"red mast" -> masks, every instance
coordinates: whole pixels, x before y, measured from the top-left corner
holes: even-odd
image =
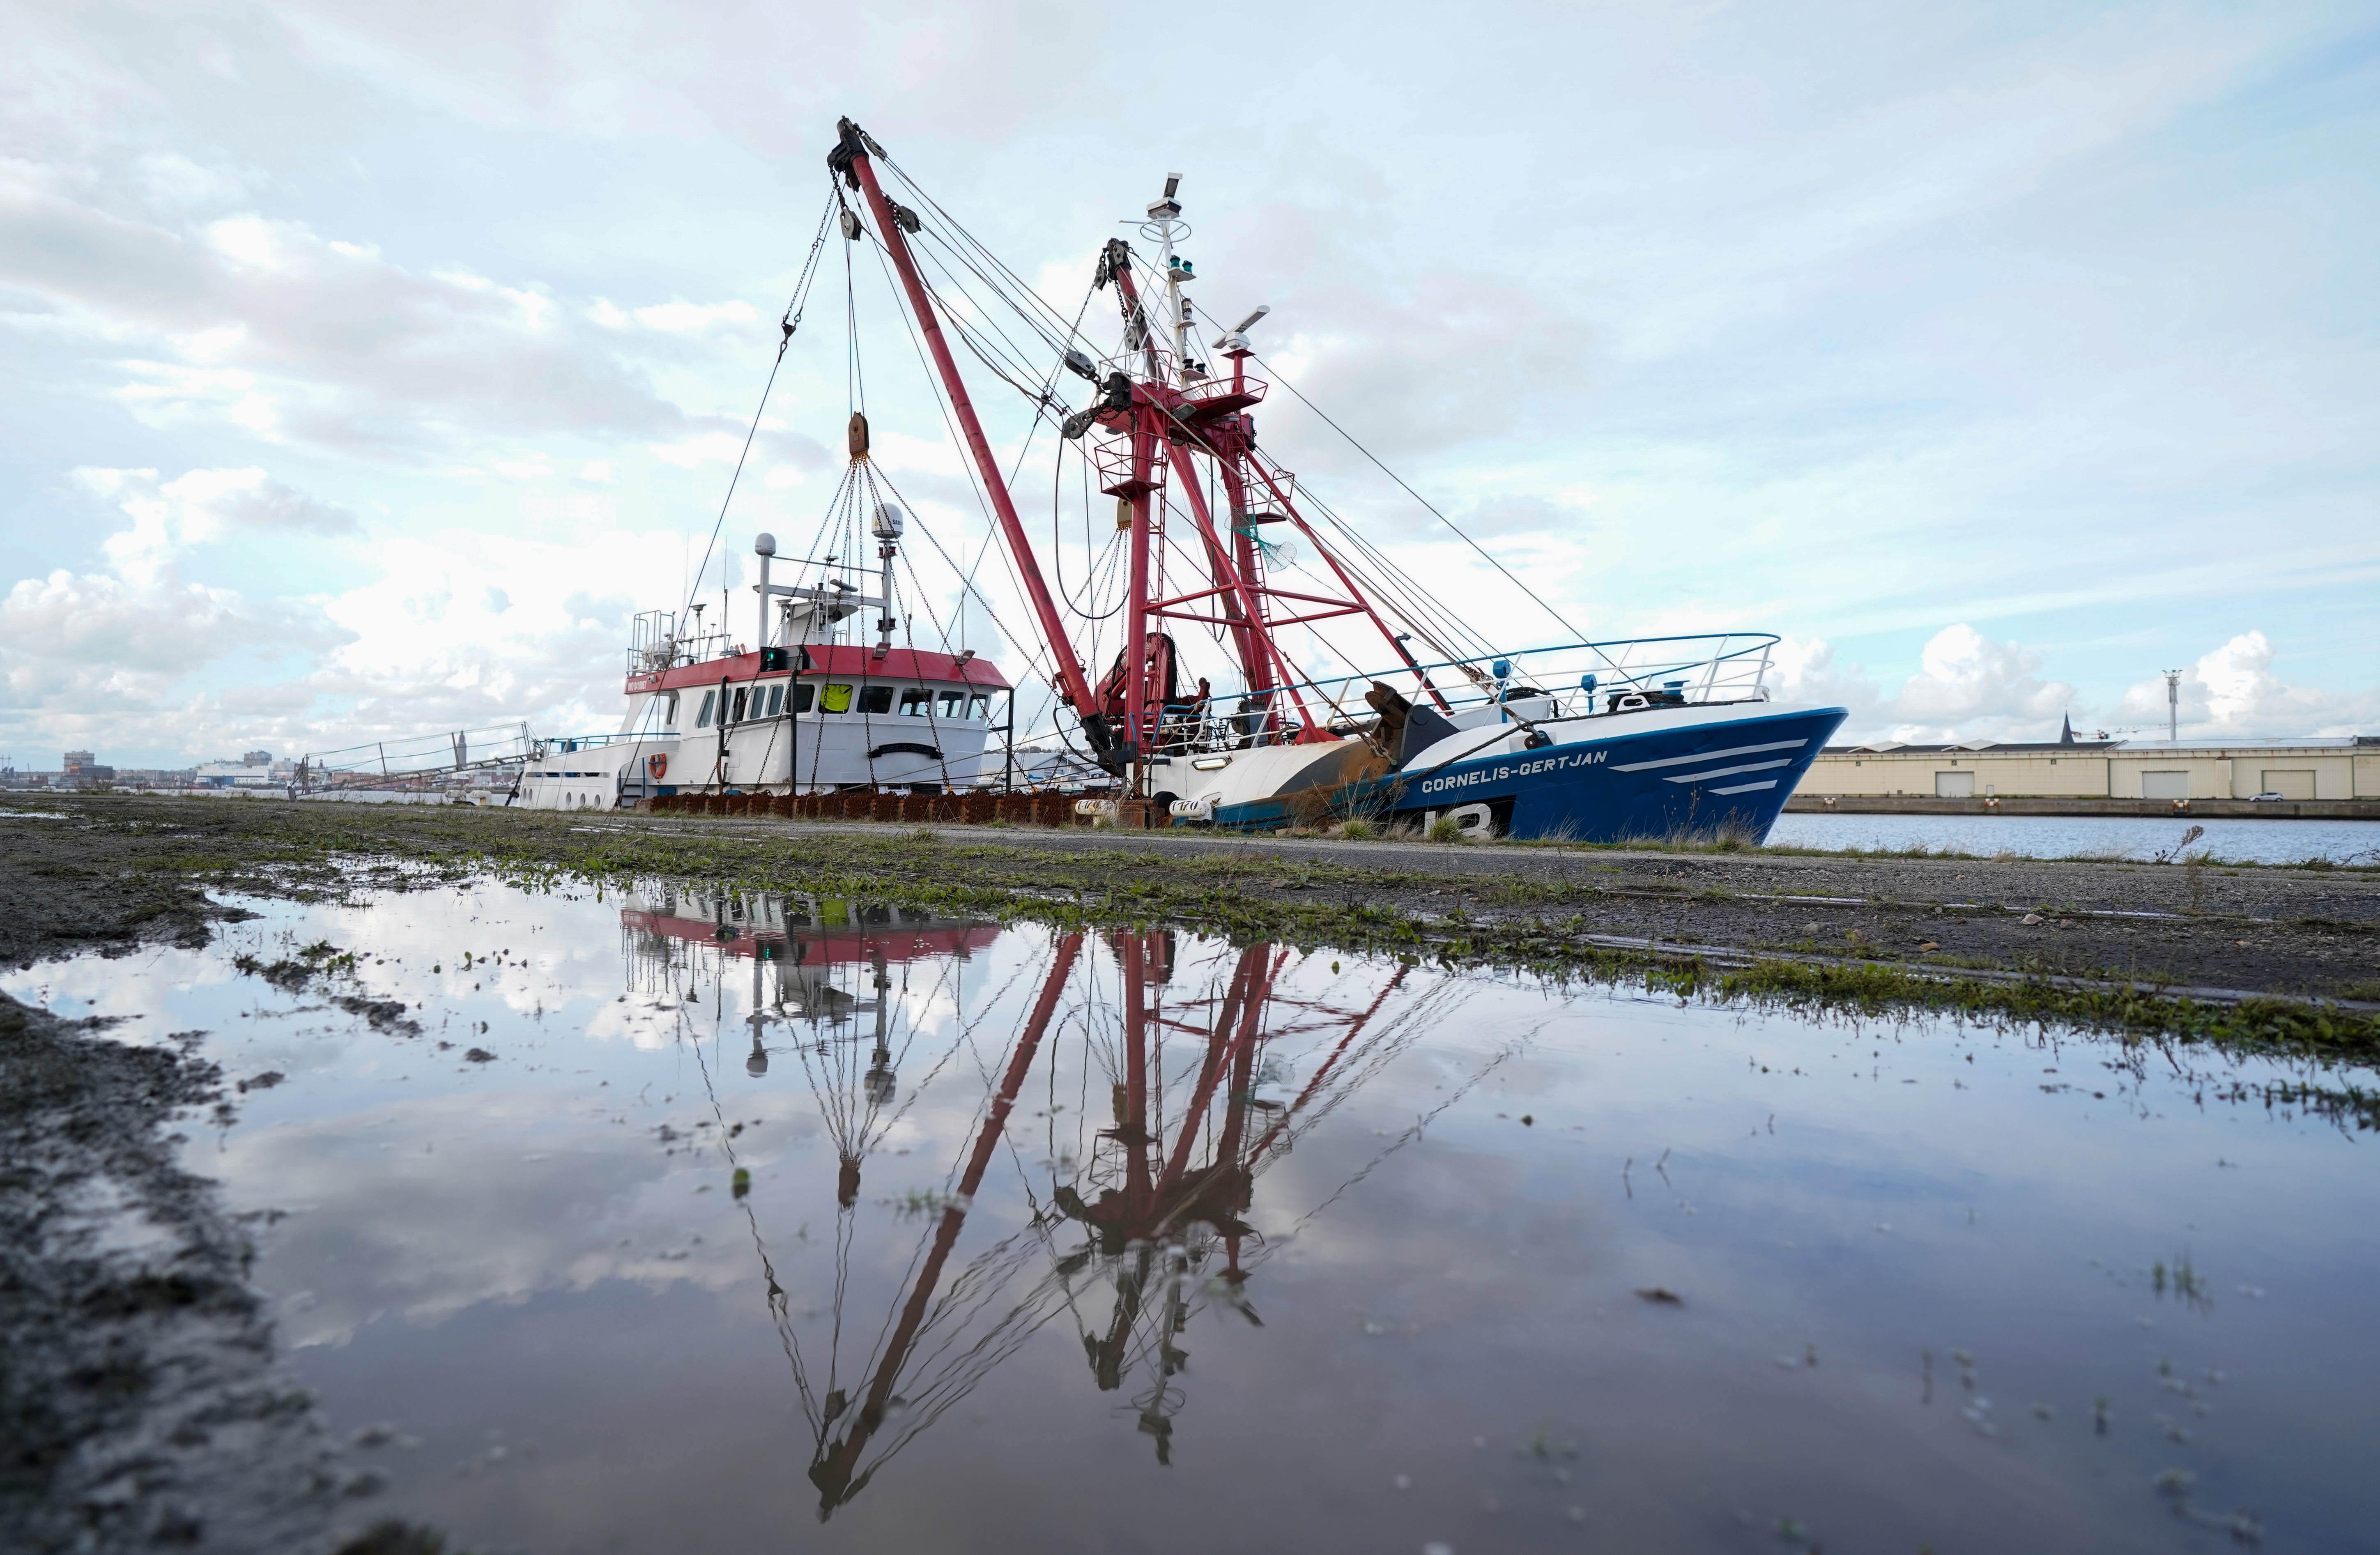
[[[1140,355],[1141,381],[1125,371],[1110,371],[1092,407],[1068,419],[1062,435],[1075,439],[1096,424],[1117,440],[1089,450],[1103,492],[1120,500],[1120,519],[1129,531],[1123,647],[1116,668],[1094,684],[1083,665],[1026,534],[905,238],[920,218],[885,197],[871,162],[874,143],[846,117],[829,165],[865,198],[993,506],[995,517],[1057,669],[1057,688],[1075,711],[1098,763],[1142,789],[1176,667],[1160,620],[1184,619],[1223,626],[1232,641],[1260,735],[1276,736],[1292,716],[1301,744],[1334,739],[1328,718],[1301,694],[1302,677],[1274,637],[1274,628],[1357,614],[1369,620],[1431,700],[1446,700],[1340,559],[1296,511],[1289,474],[1255,458],[1255,426],[1245,410],[1264,398],[1268,385],[1246,373],[1247,329],[1263,310],[1215,344],[1232,361],[1229,377],[1213,378],[1196,358],[1191,306],[1179,291],[1190,270],[1172,254],[1177,176],[1149,210],[1166,261],[1167,319],[1150,319],[1133,274],[1130,245],[1111,239],[1101,254],[1098,282],[1115,281],[1126,329],[1124,363]],[[1208,563],[1211,587],[1167,598],[1162,578],[1166,480],[1174,468]],[[1268,549],[1255,538],[1255,524],[1283,520],[1313,544],[1342,592],[1335,595],[1281,589],[1263,577]],[[1229,498],[1228,540],[1220,532],[1192,457],[1211,457]],[[1089,364],[1069,351],[1070,366],[1090,377]],[[1270,494],[1262,513],[1251,511],[1258,489]]]
[[[902,222],[880,188],[869,158],[869,142],[856,125],[846,117],[839,121],[840,140],[828,164],[868,200],[879,234],[898,272],[916,319],[977,465],[1007,545],[1058,671],[1061,692],[1073,703],[1096,756],[1107,758],[1113,742],[1024,530],[1012,498],[946,342],[930,298],[905,242]]]

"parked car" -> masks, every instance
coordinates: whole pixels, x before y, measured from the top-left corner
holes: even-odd
[[[2276,792],[2265,792],[2251,796],[2251,802],[2277,802],[2284,800],[2285,796]]]

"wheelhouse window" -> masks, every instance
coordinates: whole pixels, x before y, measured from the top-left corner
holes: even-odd
[[[674,730],[678,725],[680,694],[674,691],[666,694],[662,700],[662,727]]]
[[[932,711],[932,693],[926,689],[917,687],[901,689],[899,712],[905,716],[925,716]]]
[[[850,711],[853,699],[854,686],[848,683],[827,683],[823,689],[820,705],[824,713],[842,714]]]
[[[988,694],[973,694],[969,699],[969,717],[980,721],[988,720],[988,711],[989,698]]]
[[[885,714],[891,711],[894,688],[890,686],[870,686],[862,689],[860,696],[860,711],[867,714]]]
[[[965,692],[945,690],[940,693],[939,705],[939,718],[945,720],[956,720],[965,716]]]
[[[718,697],[718,693],[714,690],[705,692],[696,723],[697,728],[706,728],[711,725]]]
[[[768,697],[768,715],[773,717],[782,712],[785,687],[781,684],[770,687]]]
[[[810,684],[797,684],[792,688],[791,697],[792,709],[795,713],[808,712],[812,709],[817,688]]]
[[[748,688],[737,687],[734,694],[733,712],[730,722],[740,723],[746,720]]]

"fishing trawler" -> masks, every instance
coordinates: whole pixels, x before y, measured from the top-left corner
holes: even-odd
[[[1099,246],[1082,308],[1071,316],[1038,297],[847,118],[829,156],[830,199],[780,332],[779,360],[795,334],[827,243],[871,249],[994,534],[1029,626],[1002,634],[1042,662],[1050,692],[1033,732],[1096,777],[1077,808],[1122,823],[1260,831],[1367,820],[1469,836],[1619,841],[1694,833],[1763,836],[1847,710],[1778,703],[1769,686],[1778,638],[1758,632],[1590,641],[1435,507],[1424,506],[1560,629],[1552,643],[1512,642],[1512,614],[1485,628],[1407,574],[1258,444],[1254,413],[1280,379],[1253,344],[1263,305],[1227,325],[1196,300],[1177,174],[1135,224],[1145,247],[1116,237]],[[622,733],[533,762],[521,792],[533,804],[680,793],[947,792],[1014,777],[1016,701],[1006,677],[969,650],[909,641],[922,587],[895,588],[905,504],[871,453],[855,371],[846,470],[794,584],[770,583],[775,540],[760,536],[758,645],[728,644],[679,614],[639,617]],[[1003,469],[952,346],[1026,402],[1021,453]],[[1047,431],[1052,461],[1049,545],[1026,528],[1015,479]],[[1061,544],[1070,486],[1080,487],[1082,545]],[[1083,327],[1101,292],[1112,301],[1113,334]],[[853,643],[846,622],[873,606],[877,640]],[[848,295],[842,309],[857,362],[862,308]],[[862,525],[879,551],[875,577],[858,572]],[[995,705],[1004,723],[1003,760],[990,759]],[[1000,614],[964,572],[962,595]]]
[[[541,742],[524,766],[519,800],[530,808],[606,808],[643,797],[687,792],[811,792],[865,787],[937,794],[974,786],[1011,688],[998,668],[972,652],[893,645],[894,565],[906,521],[897,505],[880,502],[871,520],[880,565],[880,593],[868,595],[839,573],[812,585],[773,584],[774,537],[758,536],[759,619],[758,649],[701,629],[699,606],[684,613],[694,625],[682,634],[679,614],[652,611],[635,617],[625,686],[628,711],[615,734]],[[871,606],[878,610],[875,644],[849,642],[844,623]],[[865,456],[866,420],[855,414],[850,436]]]

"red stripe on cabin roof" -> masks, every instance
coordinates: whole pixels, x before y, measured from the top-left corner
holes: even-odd
[[[889,924],[827,930],[812,925],[766,929],[756,934],[750,925],[735,925],[737,937],[722,946],[732,956],[751,958],[759,942],[779,945],[796,940],[806,947],[802,966],[866,962],[880,948],[888,961],[905,961],[921,957],[978,951],[988,948],[1002,930],[997,923],[927,928]],[[623,923],[673,939],[715,944],[716,922],[629,908],[622,913]]]
[[[1010,685],[996,665],[980,656],[962,663],[955,655],[902,649],[891,649],[880,661],[866,645],[812,645],[808,649],[811,665],[805,678],[840,677],[874,682],[960,682],[989,691],[1006,690]],[[678,666],[652,674],[631,674],[625,680],[625,694],[635,695],[651,691],[716,686],[721,680],[747,681],[759,676],[760,654],[756,651]]]

